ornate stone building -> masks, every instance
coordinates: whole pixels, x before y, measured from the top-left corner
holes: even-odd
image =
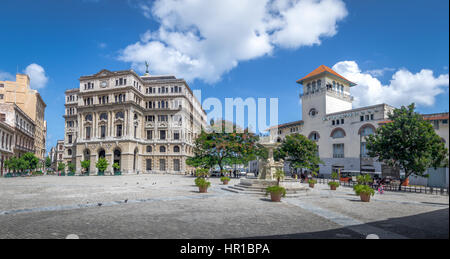
[[[140,76],[131,70],[112,72],[105,69],[94,75],[81,77],[79,88],[66,91],[66,100],[64,152],[64,162],[76,164],[77,173],[81,173],[81,162],[85,160],[91,160],[90,173],[97,173],[95,165],[100,157],[107,158],[109,165],[106,174],[114,171],[112,165],[117,162],[120,166],[120,171],[125,174],[142,173],[184,173],[193,170],[186,166],[185,160],[193,154],[193,144],[197,136],[206,125],[206,114],[186,82],[173,76],[152,76],[148,74]]]

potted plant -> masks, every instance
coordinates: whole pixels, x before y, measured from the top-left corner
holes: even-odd
[[[286,195],[286,189],[280,186],[276,185],[275,186],[271,186],[266,188],[266,196],[269,192],[271,196],[271,200],[274,202],[279,202],[281,201],[281,197],[285,197]]]
[[[358,184],[354,186],[354,190],[356,194],[360,196],[362,202],[370,202],[371,196],[374,196],[375,194],[375,190],[370,187],[371,186]]]
[[[113,167],[115,170],[114,169],[114,174],[115,176],[119,176],[123,174],[120,172],[120,167],[119,163],[115,163],[114,162]]]
[[[205,178],[200,177],[195,180],[195,183],[198,188],[199,186],[199,192],[202,193],[207,193],[208,188],[210,187],[211,183],[206,180]]]
[[[91,162],[90,164],[90,160],[86,160],[81,162],[81,166],[85,171],[83,175],[85,175],[89,176],[90,172],[89,171]]]
[[[75,172],[76,168],[74,164],[72,163],[68,163],[68,164],[67,166],[69,171],[68,176],[75,176]]]
[[[105,158],[101,158],[97,161],[96,166],[96,168],[99,170],[98,175],[99,176],[103,176],[105,175],[105,171],[107,168],[109,164],[107,160]]]
[[[310,188],[314,188],[315,186],[316,183],[317,185],[317,180],[311,179],[308,180],[309,186]]]
[[[328,183],[328,184],[330,187],[330,189],[335,191],[340,185],[340,183],[335,180],[338,179],[338,174],[334,172],[334,174],[333,172],[331,176],[333,180],[333,181]]]
[[[58,171],[60,171],[60,176],[65,176],[65,170],[64,172],[66,165],[62,162],[61,161],[58,165]]]
[[[223,177],[220,179],[221,181],[224,185],[228,185],[228,184],[231,179],[228,177]]]

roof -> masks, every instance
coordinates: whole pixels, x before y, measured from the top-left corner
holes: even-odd
[[[302,121],[299,121],[291,122],[275,126],[272,127],[266,130],[266,131],[270,131],[270,130],[283,128],[291,126],[299,125],[303,125],[304,121],[300,120]]]
[[[301,84],[308,79],[310,79],[310,78],[324,74],[330,74],[343,80],[350,84],[350,86],[356,86],[356,83],[354,83],[342,76],[330,68],[324,65],[322,65],[316,69],[312,72],[303,78],[297,81],[297,83]]]
[[[449,120],[449,113],[440,113],[436,114],[426,114],[422,115],[423,119],[428,121],[445,120]],[[382,121],[378,123],[380,124],[385,124],[393,122],[389,120],[385,120],[387,121]]]

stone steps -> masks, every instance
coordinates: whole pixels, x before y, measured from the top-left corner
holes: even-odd
[[[235,193],[244,194],[263,196],[267,195],[266,194],[266,189],[261,187],[242,185],[243,184],[238,184],[233,186],[231,185],[224,187],[222,187],[222,191],[223,190]],[[288,189],[286,192],[286,197],[289,198],[304,196],[306,195],[309,190],[301,189],[295,190],[297,189]]]

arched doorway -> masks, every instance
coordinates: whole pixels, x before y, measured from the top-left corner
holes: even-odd
[[[83,153],[83,161],[87,161],[90,160],[90,151],[89,149],[85,149]]]
[[[100,149],[98,153],[98,157],[99,159],[102,158],[106,158],[106,153],[104,149]]]
[[[122,171],[123,169],[121,167],[121,153],[120,149],[115,149],[114,152],[114,156],[113,160],[114,160],[113,164],[117,163],[120,167]]]

